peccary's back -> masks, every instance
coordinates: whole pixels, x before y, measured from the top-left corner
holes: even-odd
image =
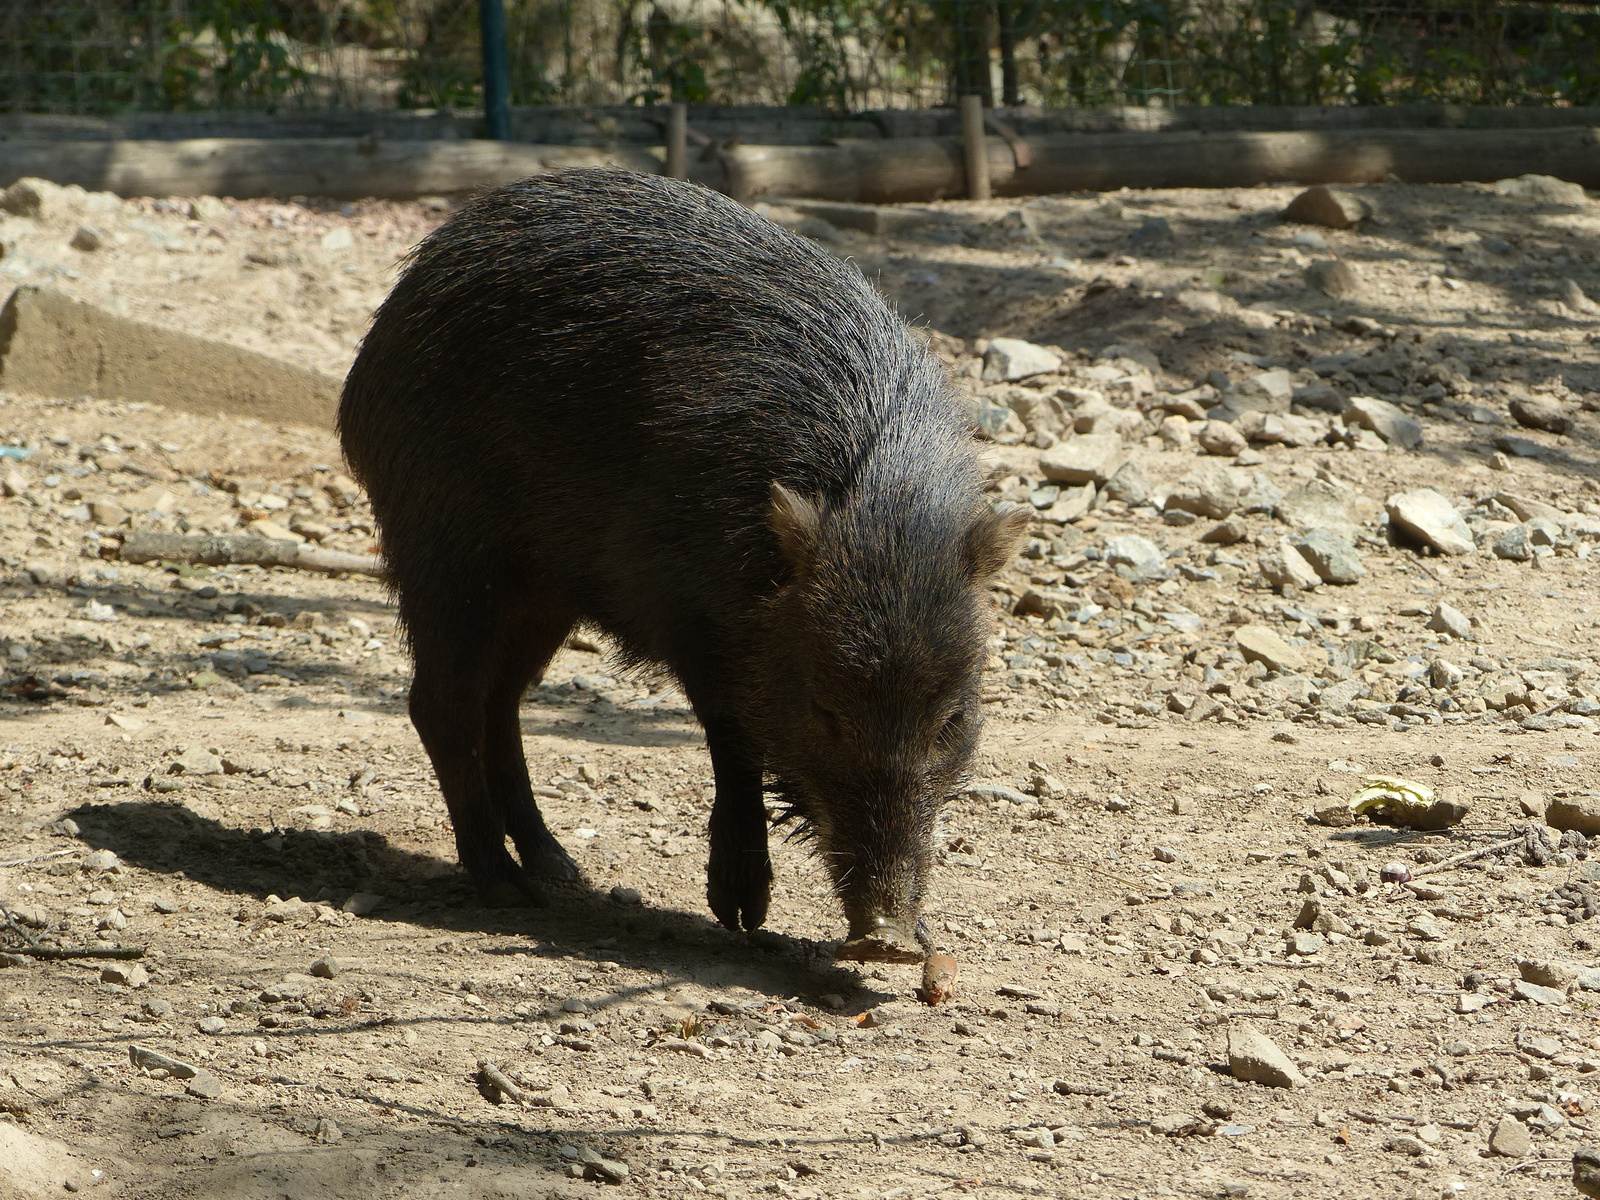
[[[647,585],[662,598],[714,575],[734,605],[767,588],[778,569],[765,519],[772,480],[825,499],[876,486],[873,475],[936,481],[946,504],[971,506],[978,498],[971,446],[939,371],[856,269],[708,190],[657,177],[590,169],[528,179],[477,198],[421,245],[379,313],[345,384],[339,428],[351,464],[369,490],[399,583],[423,561],[517,558],[559,582],[586,616],[617,617],[615,595]]]

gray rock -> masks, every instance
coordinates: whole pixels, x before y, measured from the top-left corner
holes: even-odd
[[[1278,499],[1273,508],[1274,514],[1293,529],[1305,531],[1322,530],[1352,542],[1358,537],[1360,531],[1347,506],[1347,494],[1337,486],[1319,478],[1288,492]]]
[[[1305,658],[1302,652],[1288,643],[1272,629],[1264,625],[1254,624],[1240,627],[1234,634],[1235,643],[1246,660],[1260,662],[1272,670],[1280,673],[1298,671],[1305,666]]]
[[[1117,343],[1106,346],[1096,356],[1097,360],[1114,360],[1120,358],[1129,359],[1140,364],[1153,376],[1158,375],[1162,368],[1159,358],[1153,350],[1141,343]]]
[[[1313,529],[1294,538],[1292,543],[1301,556],[1324,582],[1341,585],[1357,583],[1367,572],[1354,546],[1345,538],[1327,529]]]
[[[100,250],[105,242],[105,235],[92,227],[85,225],[79,227],[74,233],[69,243],[72,248],[82,252],[91,253]]]
[[[1252,411],[1268,414],[1287,414],[1293,398],[1294,384],[1290,373],[1284,369],[1274,369],[1249,376],[1230,387],[1223,399],[1221,407],[1232,416]]]
[[[92,852],[84,858],[82,865],[84,870],[95,872],[104,872],[114,870],[121,864],[117,855],[108,849],[100,849]]]
[[[1372,215],[1370,207],[1363,199],[1324,185],[1317,185],[1307,189],[1294,198],[1282,214],[1285,221],[1337,229],[1349,229]]]
[[[1465,677],[1463,669],[1444,659],[1436,659],[1429,665],[1429,680],[1431,685],[1436,688],[1449,688],[1454,687],[1461,683]]]
[[[31,178],[21,180],[0,191],[0,210],[16,216],[39,218],[44,210],[43,197],[40,187],[34,185],[43,182]]]
[[[1201,447],[1206,453],[1219,456],[1234,457],[1244,452],[1248,447],[1247,439],[1226,421],[1218,419],[1205,421],[1194,434]]]
[[[991,341],[985,356],[983,375],[983,382],[1011,382],[1058,371],[1063,363],[1060,356],[1044,347],[1020,339],[996,338]]]
[[[977,430],[984,438],[1002,445],[1014,445],[1022,441],[1028,431],[1021,419],[1011,408],[985,403],[978,407],[974,420]]]
[[[216,1015],[208,1015],[198,1021],[196,1027],[202,1033],[209,1035],[218,1035],[226,1031],[227,1024],[224,1018]]]
[[[1388,443],[1412,450],[1421,446],[1424,439],[1421,425],[1395,404],[1372,397],[1356,396],[1348,401],[1345,411],[1346,424],[1368,429],[1376,433]]]
[[[1325,947],[1325,939],[1313,933],[1299,932],[1290,935],[1286,940],[1286,947],[1289,953],[1298,956],[1310,956],[1320,953]]]
[[[199,1070],[191,1064],[135,1043],[129,1045],[129,1058],[134,1067],[146,1070],[166,1070],[173,1078],[186,1079],[194,1078]]]
[[[102,982],[116,984],[132,989],[139,989],[149,982],[149,973],[143,965],[138,963],[112,962],[101,968],[100,978]]]
[[[1470,533],[1460,515],[1447,498],[1433,488],[1421,488],[1409,492],[1393,494],[1386,499],[1386,509],[1391,522],[1415,538],[1443,553],[1454,555],[1469,554],[1476,548]]]
[[[617,885],[610,890],[610,897],[617,903],[627,905],[640,905],[643,901],[643,893],[638,889]]]
[[[169,766],[169,773],[202,776],[220,775],[224,772],[221,758],[200,746],[192,746],[175,758]]]
[[[1175,243],[1176,237],[1168,221],[1164,217],[1153,216],[1147,218],[1130,236],[1129,240],[1131,247],[1141,250],[1149,250],[1169,246]]]
[[[1228,1051],[1230,1070],[1235,1078],[1269,1086],[1289,1088],[1307,1086],[1307,1080],[1285,1053],[1268,1037],[1250,1025],[1242,1023],[1229,1029],[1228,1038]]]
[[[334,956],[325,955],[314,960],[310,966],[309,973],[314,977],[329,979],[335,978],[343,972],[345,968],[342,962]]]
[[[224,1090],[222,1080],[209,1070],[201,1069],[186,1083],[185,1091],[187,1095],[206,1100],[213,1100],[220,1097]]]
[[[363,892],[355,892],[347,899],[342,907],[341,911],[357,916],[364,916],[369,914],[373,911],[382,903],[384,898],[378,894]]]
[[[1495,447],[1508,456],[1535,459],[1543,453],[1543,447],[1538,443],[1528,439],[1511,435],[1499,435],[1494,438]]]
[[[1321,689],[1318,695],[1318,704],[1327,711],[1336,714],[1341,714],[1347,711],[1353,702],[1370,694],[1369,686],[1357,676]]]
[[[1564,434],[1572,430],[1573,420],[1567,408],[1560,402],[1545,396],[1515,397],[1510,401],[1509,408],[1512,416],[1520,425],[1557,434]]]
[[[1572,278],[1563,278],[1559,286],[1561,300],[1570,309],[1577,313],[1585,315],[1600,315],[1600,304],[1596,304]]]
[[[1242,491],[1226,467],[1212,461],[1202,460],[1169,491],[1164,505],[1165,509],[1187,511],[1197,516],[1218,519],[1226,518],[1238,507]]]
[[[1545,809],[1544,818],[1547,825],[1551,828],[1563,831],[1573,830],[1588,836],[1600,834],[1600,796],[1582,793],[1552,798]]]
[[[1304,590],[1313,590],[1321,584],[1322,580],[1319,574],[1291,543],[1281,539],[1278,546],[1263,548],[1258,555],[1258,564],[1262,575],[1274,588],[1281,589],[1291,586]]]
[[[1120,436],[1113,434],[1091,434],[1071,438],[1040,454],[1040,469],[1045,478],[1054,482],[1078,485],[1092,482],[1098,485],[1106,483],[1122,465],[1125,456]]]
[[[1341,259],[1321,259],[1311,263],[1304,269],[1304,278],[1307,285],[1334,299],[1348,298],[1359,293],[1362,287],[1361,276],[1351,264]]]
[[[1135,461],[1130,460],[1122,465],[1108,480],[1103,490],[1107,498],[1135,506],[1146,504],[1150,500],[1151,483],[1143,468]]]
[[[1217,524],[1202,536],[1201,542],[1224,545],[1233,545],[1246,539],[1249,535],[1248,527],[1241,518],[1232,517]]]
[[[1105,561],[1113,567],[1121,565],[1130,568],[1138,577],[1147,578],[1164,571],[1165,554],[1155,543],[1139,535],[1127,534],[1107,538],[1104,549]]]
[[[1529,1031],[1517,1035],[1516,1044],[1517,1048],[1534,1057],[1548,1061],[1556,1058],[1562,1052],[1562,1044],[1557,1038]]]
[[[1559,1006],[1566,1003],[1566,993],[1558,989],[1544,986],[1523,980],[1517,980],[1512,987],[1513,998],[1529,1001],[1540,1005]]]
[[[1449,634],[1453,639],[1465,641],[1474,640],[1470,620],[1462,613],[1447,603],[1440,602],[1430,617],[1426,627],[1430,630]]]
[[[1491,548],[1494,555],[1499,558],[1519,562],[1529,562],[1534,556],[1530,529],[1524,522],[1504,531],[1493,541]]]
[[[1274,444],[1297,448],[1313,446],[1325,442],[1329,427],[1325,421],[1291,414],[1264,414],[1257,428],[1247,434],[1248,440],[1261,444]]]
[[[1494,192],[1503,197],[1534,202],[1579,205],[1586,205],[1588,200],[1585,190],[1581,185],[1550,176],[1538,174],[1525,174],[1521,176],[1496,181],[1492,186]]]
[[[1508,1115],[1502,1117],[1495,1126],[1489,1138],[1489,1149],[1493,1154],[1510,1157],[1525,1157],[1531,1153],[1533,1149],[1531,1134],[1526,1127],[1514,1117]]]

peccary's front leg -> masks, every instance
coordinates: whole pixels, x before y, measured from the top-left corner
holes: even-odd
[[[709,906],[720,922],[730,929],[754,930],[764,923],[768,911],[773,873],[768,850],[768,829],[763,794],[761,757],[736,719],[718,718],[704,723],[715,779],[715,798],[710,821],[710,847],[707,891]]]

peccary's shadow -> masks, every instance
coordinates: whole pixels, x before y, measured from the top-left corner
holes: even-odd
[[[456,863],[397,847],[375,831],[245,830],[227,826],[179,805],[150,800],[131,800],[109,804],[85,804],[70,812],[86,845],[112,850],[126,863],[163,875],[179,875],[213,889],[263,900],[268,894],[325,899],[336,906],[355,891],[375,892],[387,898],[378,915],[435,930],[539,939],[537,943],[499,947],[497,952],[556,957],[574,954],[662,971],[683,981],[697,977],[687,962],[726,955],[740,985],[773,997],[841,993],[866,1006],[888,998],[857,990],[861,977],[831,960],[832,946],[768,930],[736,935],[701,914],[618,903],[610,895],[584,883],[551,889],[551,902],[544,908],[486,909],[476,904],[468,878]]]

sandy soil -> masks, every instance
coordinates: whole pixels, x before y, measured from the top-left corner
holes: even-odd
[[[914,1000],[915,969],[834,965],[842,922],[803,847],[777,842],[779,885],[767,931],[736,937],[711,922],[702,900],[710,770],[699,731],[671,682],[623,676],[596,645],[566,648],[524,707],[525,744],[542,806],[590,881],[537,912],[476,908],[426,759],[404,715],[407,663],[377,582],[246,567],[175,572],[116,559],[129,526],[218,532],[262,522],[343,550],[368,550],[376,533],[329,434],[88,399],[0,396],[0,557],[0,900],[15,919],[0,945],[145,946],[141,961],[0,958],[0,1194],[233,1197],[818,1196],[1553,1196],[1570,1194],[1571,1153],[1590,1141],[1600,1049],[1595,1022],[1597,871],[1584,840],[1545,827],[1546,805],[1599,822],[1593,541],[1600,536],[1595,323],[1563,281],[1595,289],[1599,209],[1459,188],[1365,188],[1376,215],[1357,232],[1279,224],[1288,189],[928,206],[925,226],[886,241],[771,211],[861,264],[932,338],[974,406],[1012,412],[984,449],[997,499],[1042,505],[1038,536],[998,582],[985,742],[973,789],[952,805],[928,920],[963,972],[953,1001],[933,1010]],[[1,273],[332,372],[343,371],[401,252],[443,216],[434,205],[170,204],[51,194],[41,217],[0,217]],[[1203,454],[1200,424],[1161,423],[1185,394],[1203,407],[1285,369],[1318,442]],[[1040,459],[1052,414],[1120,435],[1139,471],[1072,520],[1054,522]],[[1351,586],[1272,586],[1297,497],[1339,516],[1365,574]],[[1401,775],[1469,808],[1442,832],[1314,820],[1373,774]],[[1423,551],[1385,516],[1389,496],[1431,486],[1455,508],[1474,549],[1456,557]],[[984,341],[1002,335],[1056,347],[1059,367],[1018,383],[982,382]],[[1410,451],[1327,411],[1352,394],[1390,400],[1424,437]],[[1305,284],[1304,267],[1334,254],[1360,271],[1357,292],[1338,301]],[[1251,1028],[1278,1047],[1281,1088],[1236,1077]],[[1205,541],[1221,518],[1175,513],[1207,491],[1231,490],[1236,542]],[[1520,427],[1509,413],[1541,398],[1572,421],[1565,434]],[[135,1043],[187,1064],[177,1072],[129,1061]],[[1492,549],[1518,528],[1531,535],[1526,562]],[[485,1061],[520,1091],[519,1104],[480,1082]],[[1379,879],[1394,859],[1417,873],[1409,887]],[[1429,630],[1443,602],[1469,625]],[[68,245],[82,224],[102,238],[94,252]],[[1501,852],[1449,866],[1451,857],[1515,839]]]

